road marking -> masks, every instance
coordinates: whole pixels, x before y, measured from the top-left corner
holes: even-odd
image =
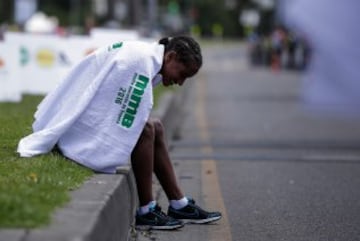
[[[201,167],[202,165],[202,191],[204,195],[204,199],[206,207],[222,212],[222,219],[219,221],[218,225],[213,228],[211,233],[209,233],[209,239],[207,240],[214,241],[222,240],[225,241],[232,241],[232,236],[227,214],[219,183],[218,174],[215,160],[212,159],[202,160]],[[200,75],[200,77],[196,81],[196,90],[197,94],[196,107],[195,105],[196,120],[199,131],[200,137],[203,143],[209,143],[210,139],[208,124],[206,116],[205,105],[206,85],[204,77]],[[212,156],[213,152],[211,145],[206,145],[202,147],[201,152],[206,156]]]

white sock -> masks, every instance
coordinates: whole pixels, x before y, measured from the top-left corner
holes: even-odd
[[[188,206],[188,199],[185,197],[181,198],[183,199],[175,200],[170,200],[170,203],[171,207],[177,210],[182,208],[186,206],[187,204]]]
[[[146,205],[142,206],[138,209],[138,213],[139,215],[143,215],[147,214],[150,210],[152,208],[156,206],[156,201],[151,201]]]

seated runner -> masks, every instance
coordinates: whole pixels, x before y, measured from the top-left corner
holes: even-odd
[[[178,36],[173,38],[164,38],[156,43],[149,43],[138,41],[123,41],[97,50],[75,66],[62,83],[41,102],[35,115],[32,134],[20,140],[18,147],[18,151],[22,157],[29,157],[49,152],[56,146],[64,156],[80,164],[99,172],[110,173],[115,173],[118,166],[127,165],[130,158],[136,181],[140,205],[136,215],[136,224],[138,228],[167,229],[176,229],[182,227],[185,222],[196,223],[207,223],[219,220],[222,215],[218,212],[208,212],[196,205],[195,201],[185,196],[178,184],[169,156],[165,141],[163,124],[158,120],[149,118],[153,103],[152,88],[162,82],[163,86],[181,85],[190,77],[196,74],[202,65],[202,57],[200,47],[196,41],[190,37],[184,36]],[[167,214],[161,211],[152,194],[152,175],[154,171],[170,202]]]

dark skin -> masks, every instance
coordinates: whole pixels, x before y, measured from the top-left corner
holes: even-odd
[[[168,86],[174,84],[183,85],[186,79],[196,74],[199,69],[199,67],[194,64],[189,64],[185,65],[185,64],[178,61],[177,54],[175,51],[170,51],[164,54],[164,62],[162,68],[160,72],[162,74],[163,78],[163,84],[164,86]]]
[[[131,156],[131,161],[135,178],[136,180],[140,206],[143,206],[154,200],[152,189],[152,174],[154,172],[165,192],[169,200],[178,200],[184,197],[184,194],[178,185],[173,167],[169,155],[164,134],[164,128],[160,120],[154,119],[150,119],[146,124],[134,149]],[[199,69],[199,67],[195,65],[186,65],[178,61],[177,57],[177,53],[173,51],[169,51],[164,54],[164,58],[163,65],[160,72],[163,77],[162,81],[164,86],[169,86],[174,84],[183,85],[186,79],[196,74]]]

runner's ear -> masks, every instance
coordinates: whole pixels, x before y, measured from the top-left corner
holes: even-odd
[[[176,59],[177,53],[174,51],[172,50],[165,53],[165,62],[168,62],[174,59]]]

